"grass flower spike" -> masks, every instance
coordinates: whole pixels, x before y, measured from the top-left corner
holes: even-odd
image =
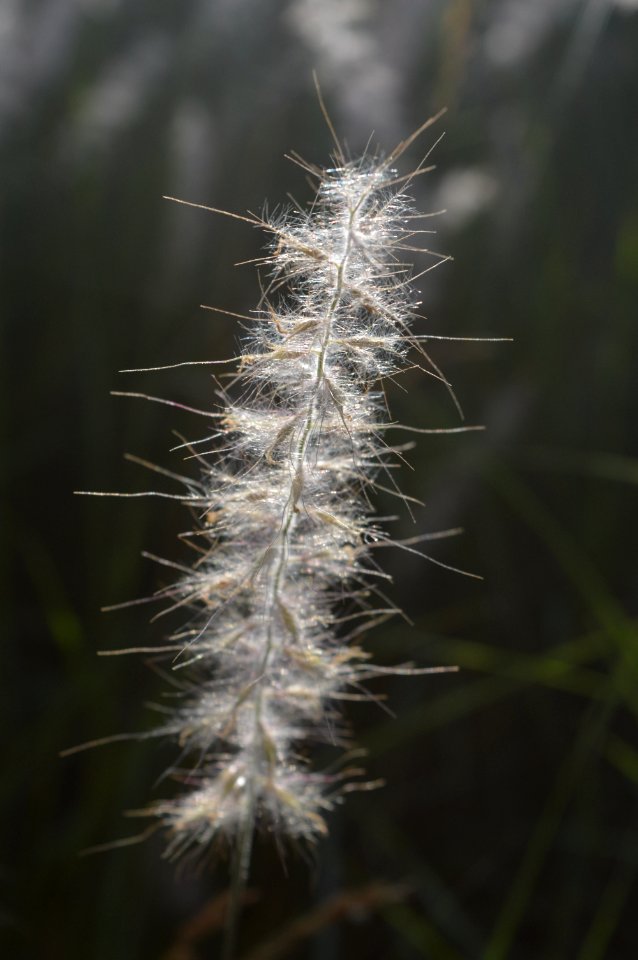
[[[388,415],[382,382],[407,368],[410,348],[419,348],[433,376],[442,377],[409,329],[417,304],[403,256],[416,248],[420,217],[404,190],[413,175],[398,176],[394,163],[435,117],[386,157],[347,161],[338,147],[333,168],[322,170],[299,161],[319,185],[309,210],[296,209],[268,220],[244,218],[268,231],[272,242],[262,262],[271,280],[252,319],[246,348],[230,387],[220,392],[220,409],[209,415],[216,427],[202,442],[215,446],[214,456],[197,454],[203,472],[184,497],[197,516],[197,528],[191,535],[199,557],[194,567],[161,594],[187,613],[188,624],[171,638],[171,651],[177,646],[181,701],[156,733],[173,737],[183,752],[174,773],[189,789],[175,800],[156,802],[149,810],[170,833],[168,856],[206,849],[219,838],[234,847],[240,874],[246,874],[255,826],[291,839],[312,841],[327,832],[325,816],[355,771],[328,772],[311,769],[304,745],[322,740],[345,747],[349,743],[339,718],[339,701],[361,697],[365,681],[383,671],[372,666],[356,641],[371,623],[395,611],[379,585],[389,578],[375,563],[375,548],[394,543],[375,517],[369,496],[376,485],[397,494],[391,470],[402,450],[387,443]]]

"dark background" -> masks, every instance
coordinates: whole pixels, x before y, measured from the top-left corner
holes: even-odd
[[[295,149],[312,162],[329,163],[331,143],[311,81],[316,68],[334,124],[355,155],[372,138],[386,152],[444,104],[450,112],[401,161],[405,173],[445,130],[435,153],[437,171],[414,184],[421,209],[440,209],[438,247],[456,258],[419,281],[426,315],[418,332],[514,338],[508,344],[436,344],[431,353],[453,383],[470,423],[486,423],[487,433],[420,438],[400,484],[428,506],[395,526],[397,536],[461,525],[465,536],[431,545],[433,557],[483,574],[479,583],[402,554],[385,558],[395,580],[392,595],[415,622],[381,626],[365,641],[381,663],[457,664],[459,673],[377,682],[396,718],[368,705],[349,710],[371,777],[387,780],[383,790],[350,796],[331,819],[331,836],[308,858],[291,852],[283,867],[273,843],[258,844],[240,940],[241,956],[551,960],[633,958],[638,944],[637,548],[638,416],[638,4],[632,0],[378,0],[5,0],[0,7],[0,114],[3,334],[1,350],[3,702],[1,932],[6,957],[57,960],[202,960],[219,956],[217,910],[229,879],[224,861],[182,870],[161,859],[162,840],[80,858],[84,848],[136,833],[141,825],[121,816],[174,789],[158,777],[175,756],[171,744],[120,742],[60,760],[58,751],[88,739],[150,728],[167,683],[136,658],[96,658],[96,650],[160,642],[170,628],[147,605],[102,615],[99,607],[149,595],[171,574],[139,556],[143,549],[180,561],[184,510],[168,501],[74,498],[73,490],[140,490],[162,481],[122,458],[128,452],[180,471],[173,430],[197,437],[200,423],[167,407],[108,395],[114,389],[154,393],[202,408],[215,402],[206,368],[124,376],[119,369],[232,355],[239,342],[236,321],[197,309],[202,302],[246,313],[260,296],[256,270],[231,264],[257,256],[264,239],[246,224],[168,203],[163,193],[240,212],[309,199],[302,173],[282,156]],[[456,426],[456,413],[441,386],[413,371],[391,395],[395,418],[420,426]]]

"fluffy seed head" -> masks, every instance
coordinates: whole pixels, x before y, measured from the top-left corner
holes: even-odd
[[[246,835],[256,825],[296,839],[313,840],[326,832],[325,814],[339,796],[340,775],[313,772],[303,751],[309,741],[347,742],[339,717],[338,702],[361,690],[361,682],[376,673],[361,650],[350,641],[380,612],[374,585],[385,576],[372,559],[371,547],[390,540],[373,516],[369,493],[397,454],[383,439],[387,416],[381,381],[401,371],[413,342],[409,329],[416,302],[402,254],[414,241],[416,215],[390,162],[366,158],[318,172],[318,193],[307,211],[294,210],[263,223],[272,238],[264,260],[271,282],[257,310],[233,386],[217,421],[218,453],[206,461],[200,483],[186,499],[198,509],[198,562],[168,591],[172,602],[188,611],[187,643],[175,666],[183,669],[182,700],[161,729],[181,746],[184,768],[173,771],[189,788],[175,800],[159,802],[150,809],[171,831],[170,854]]]

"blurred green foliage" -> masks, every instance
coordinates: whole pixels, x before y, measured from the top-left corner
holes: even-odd
[[[136,742],[106,746],[61,760],[58,751],[86,740],[149,727],[167,684],[135,657],[95,659],[97,650],[161,641],[167,629],[148,603],[101,615],[100,606],[151,595],[167,574],[139,556],[143,549],[180,561],[181,508],[156,500],[111,501],[74,497],[73,490],[140,490],[149,480],[124,452],[180,470],[173,432],[198,436],[192,417],[149,403],[109,397],[109,390],[139,390],[200,407],[215,401],[207,373],[117,374],[119,369],[233,355],[242,332],[233,320],[196,309],[204,302],[246,313],[260,295],[256,272],[231,263],[258,255],[262,239],[243,225],[162,202],[163,193],[240,212],[309,197],[302,175],[282,158],[293,148],[313,162],[327,163],[331,144],[311,84],[315,67],[336,125],[355,154],[370,136],[387,150],[445,103],[450,108],[434,174],[417,183],[421,208],[449,207],[437,223],[439,245],[457,261],[423,278],[424,333],[514,337],[512,345],[439,344],[431,352],[453,382],[470,422],[485,422],[488,432],[420,440],[401,479],[405,492],[428,502],[415,518],[417,532],[462,524],[465,537],[432,547],[433,557],[484,574],[480,584],[411,558],[387,556],[396,598],[414,622],[381,626],[366,641],[380,663],[457,664],[460,672],[376,683],[394,717],[370,704],[351,710],[358,737],[369,750],[369,775],[386,779],[385,789],[350,797],[332,820],[332,837],[307,862],[292,853],[284,869],[271,842],[259,845],[240,939],[250,956],[548,960],[630,958],[636,951],[637,794],[638,382],[638,12],[631,2],[356,2],[155,0],[151,2],[32,0],[0,9],[0,130],[3,332],[1,352],[3,664],[6,745],[0,790],[4,810],[0,939],[12,959],[193,960],[217,956],[219,932],[209,905],[227,888],[224,864],[193,872],[163,862],[159,839],[81,859],[81,850],[139,829],[120,815],[173,788],[155,780],[174,758],[170,747]],[[395,418],[420,426],[455,426],[455,411],[439,385],[413,371],[391,397]],[[403,884],[401,897],[370,895],[370,884]],[[295,938],[290,924],[306,914],[312,936]],[[398,525],[409,537],[416,529],[404,515]]]

